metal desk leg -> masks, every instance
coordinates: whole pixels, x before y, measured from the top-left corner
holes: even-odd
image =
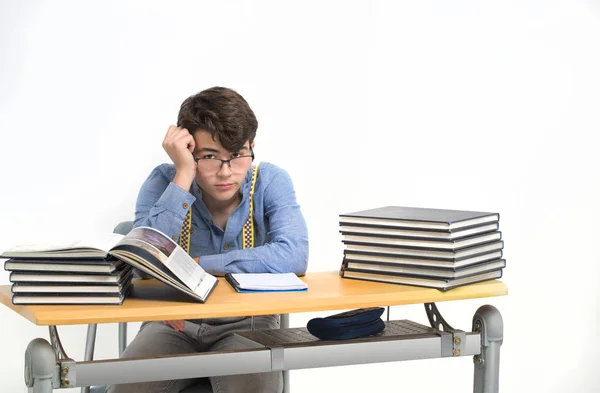
[[[85,361],[89,361],[93,360],[94,351],[95,347],[95,343],[97,328],[97,324],[89,324],[88,326],[86,342],[85,348],[84,359]],[[90,393],[90,386],[80,388],[82,393]]]
[[[48,341],[40,338],[36,338],[29,343],[25,353],[25,367],[24,376],[26,385],[29,393],[52,393],[53,389],[52,383],[56,372],[56,355],[54,350]]]
[[[500,347],[503,341],[503,321],[500,312],[494,307],[490,305],[486,305],[479,308],[475,314],[473,320],[473,331],[477,331],[481,333],[481,354],[474,356],[474,393],[499,393],[499,387]]]
[[[289,370],[284,370],[283,373],[283,382],[284,384],[283,389],[283,393],[290,393],[290,374]],[[289,314],[281,314],[280,317],[280,328],[283,329],[289,328]]]
[[[120,322],[118,325],[118,350],[119,356],[121,356],[127,345],[127,323],[125,322]]]

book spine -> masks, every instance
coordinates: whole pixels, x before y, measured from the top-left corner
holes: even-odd
[[[231,285],[235,288],[239,288],[239,282],[237,282],[231,273],[226,273],[225,276],[226,279],[229,283]]]
[[[347,270],[348,264],[346,260],[346,255],[344,254],[340,268],[339,273],[340,277],[344,277],[344,275],[343,273],[346,268]]]
[[[489,279],[480,279],[482,280],[478,280],[463,284],[454,285],[450,285],[453,283],[451,281],[449,285],[444,288],[442,288],[442,291],[444,291],[464,286],[482,282],[489,281]],[[503,269],[499,269],[498,272],[499,272],[499,276],[494,278],[494,280],[501,279],[503,276]]]

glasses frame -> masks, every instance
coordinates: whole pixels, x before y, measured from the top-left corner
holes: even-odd
[[[217,172],[221,170],[223,166],[226,162],[229,166],[230,171],[232,169],[231,165],[231,161],[242,158],[251,157],[252,157],[252,163],[254,160],[255,156],[251,144],[249,147],[251,154],[249,155],[244,155],[226,160],[224,160],[217,158],[200,158],[193,155],[193,157],[196,163],[197,163],[201,160],[221,161],[220,165],[217,171]]]

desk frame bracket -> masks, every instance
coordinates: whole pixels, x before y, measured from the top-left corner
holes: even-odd
[[[431,327],[436,329],[441,330],[448,332],[455,330],[453,327],[448,324],[442,316],[437,307],[435,303],[425,303],[424,305],[427,315]]]
[[[61,388],[75,387],[74,373],[70,372],[75,364],[75,361],[67,355],[61,343],[57,327],[52,324],[49,328],[49,333],[52,347],[55,353],[55,357],[59,370],[59,384]]]
[[[53,326],[49,326],[49,333],[51,344],[55,353],[57,360],[64,359],[69,359],[69,358],[64,349],[60,340],[57,327],[52,325]]]
[[[428,319],[432,328],[439,330],[442,340],[442,357],[459,356],[465,351],[466,335],[464,331],[458,329],[454,329],[443,317],[440,312],[435,303],[425,303],[424,305]]]

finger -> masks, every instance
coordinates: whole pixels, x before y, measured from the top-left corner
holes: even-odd
[[[189,150],[192,154],[195,149],[196,146],[195,141],[192,135],[187,132],[182,132],[173,138],[175,138],[175,143],[179,145],[181,142],[181,145],[185,145],[188,150]]]
[[[165,135],[165,139],[170,138],[176,133],[179,127],[178,127],[174,125],[170,125]]]
[[[168,148],[178,148],[185,147],[186,149],[189,143],[189,138],[193,139],[188,132],[183,133],[181,129],[175,129],[168,135],[167,135],[163,141],[163,147]]]
[[[173,125],[171,125],[167,131],[163,140],[163,146],[166,146],[172,143],[173,139],[177,132],[177,127]]]
[[[175,322],[175,326],[176,330],[181,331],[183,331],[185,326],[185,322],[182,320],[176,320],[178,321],[173,321]]]
[[[190,138],[188,146],[188,150],[192,153],[194,152],[196,146],[195,141],[195,140],[191,134],[190,133]]]
[[[182,331],[184,327],[179,324],[180,321],[167,321],[166,323],[171,327],[177,331]]]

